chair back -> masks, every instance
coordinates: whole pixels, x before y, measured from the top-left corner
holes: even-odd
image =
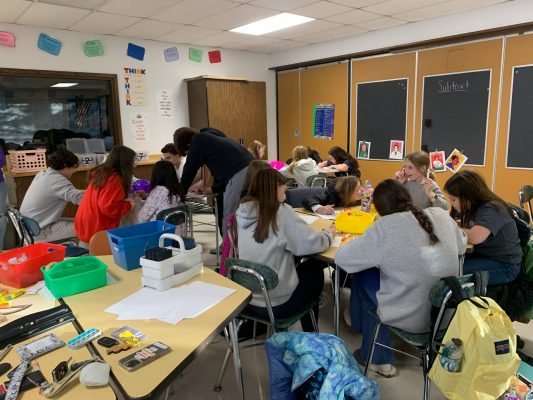
[[[90,255],[94,256],[107,255],[111,255],[112,251],[109,242],[108,236],[106,231],[99,231],[94,234],[91,238],[89,242],[89,251]]]
[[[269,316],[272,326],[275,327],[275,321],[269,296],[267,291],[274,289],[278,284],[278,277],[276,272],[270,267],[260,263],[234,258],[226,258],[225,265],[227,272],[227,277],[236,283],[248,289],[254,294],[262,294]]]
[[[526,202],[528,206],[530,220],[527,222],[533,222],[533,211],[532,207],[531,202],[533,199],[533,186],[531,185],[524,185],[521,189],[519,193],[519,199],[520,205],[523,209]]]
[[[285,202],[294,208],[303,207],[302,200],[309,196],[319,195],[325,192],[326,188],[322,187],[315,187],[311,188],[299,188],[291,189],[286,191],[286,198]]]
[[[309,187],[326,187],[327,183],[327,177],[325,174],[319,173],[320,174],[309,176],[306,180],[306,185]]]
[[[175,207],[170,208],[160,211],[156,216],[156,220],[163,221],[176,226],[179,226],[185,223],[186,231],[186,235],[192,237],[192,222],[191,211],[187,205],[180,205]]]
[[[22,246],[30,245],[34,243],[34,236],[39,235],[40,231],[40,227],[37,221],[31,218],[23,216],[17,209],[10,205],[6,206],[6,213],[15,228],[18,238]]]

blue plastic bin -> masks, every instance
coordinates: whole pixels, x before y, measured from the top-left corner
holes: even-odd
[[[140,258],[144,255],[145,249],[159,246],[159,236],[165,233],[175,233],[176,226],[160,221],[153,221],[145,223],[114,229],[107,231],[109,241],[115,263],[119,266],[127,270],[132,270],[140,267]]]

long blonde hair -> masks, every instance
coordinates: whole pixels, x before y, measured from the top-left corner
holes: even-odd
[[[260,154],[261,149],[265,150],[266,149],[266,145],[257,140],[254,140],[248,148],[248,150],[256,159],[260,159],[262,158]]]
[[[294,173],[294,169],[298,161],[309,158],[308,157],[308,148],[305,146],[295,146],[293,150],[293,157],[292,161],[289,165],[288,167],[288,171],[292,174]]]

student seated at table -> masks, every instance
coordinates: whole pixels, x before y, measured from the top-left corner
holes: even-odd
[[[459,267],[458,256],[464,254],[466,247],[466,236],[458,227],[454,220],[442,208],[432,207],[423,210],[413,205],[411,198],[405,186],[394,180],[389,179],[378,184],[373,193],[375,207],[381,217],[360,236],[339,249],[335,258],[335,263],[346,272],[353,273],[350,303],[352,328],[362,334],[363,338],[361,347],[357,352],[358,358],[366,361],[370,348],[376,321],[369,311],[376,310],[380,320],[384,323],[412,333],[430,332],[430,307],[429,296],[430,288],[443,277],[458,274]],[[393,351],[376,345],[370,369],[388,377],[393,376],[395,372]],[[391,346],[389,332],[381,327],[378,342]]]
[[[348,153],[343,149],[337,146],[333,146],[328,152],[328,160],[323,161],[318,164],[318,168],[323,168],[328,167],[339,171],[335,173],[336,176],[353,175],[360,177],[361,175],[358,164],[357,160],[355,159]]]
[[[278,286],[269,292],[270,299],[272,303],[274,315],[279,318],[290,316],[314,299],[318,299],[323,289],[324,280],[323,263],[310,257],[298,265],[295,264],[295,256],[300,256],[319,253],[329,248],[335,234],[334,227],[319,233],[312,230],[288,205],[284,204],[286,187],[286,178],[272,168],[258,171],[246,195],[241,201],[236,213],[237,219],[239,258],[255,261],[269,266],[277,272],[279,280]],[[248,308],[251,312],[268,319],[267,310],[261,296],[254,296]],[[311,319],[307,313],[301,320],[303,331],[314,331]],[[314,313],[318,319],[318,306]]]
[[[361,198],[361,188],[359,179],[355,176],[344,176],[346,177],[341,177],[329,183],[323,194],[306,197],[302,200],[302,204],[305,208],[318,214],[329,215],[334,213],[334,207],[350,207],[358,204]]]
[[[489,285],[503,284],[515,280],[520,271],[522,256],[518,232],[513,212],[506,202],[490,190],[483,179],[478,173],[468,170],[462,170],[453,175],[446,183],[444,187],[452,206],[451,216],[459,221],[468,238],[468,242],[474,245],[473,252],[466,254],[463,269],[465,274],[480,270],[489,271]]]
[[[74,220],[70,218],[61,218],[65,208],[69,202],[76,205],[80,204],[84,195],[84,191],[75,188],[70,180],[79,165],[79,159],[75,154],[65,149],[59,149],[48,156],[48,168],[44,171],[39,172],[34,178],[24,197],[20,210],[22,215],[35,219],[39,224],[41,231],[39,235],[34,237],[34,241],[41,241],[50,242],[75,237]]]
[[[280,171],[285,177],[294,179],[298,184],[299,187],[307,187],[307,178],[308,178],[319,173],[316,162],[308,156],[308,148],[305,146],[296,146],[293,150],[293,155],[291,163],[287,166],[283,167]]]
[[[448,204],[437,183],[431,179],[432,175],[430,171],[430,159],[428,154],[423,151],[416,151],[406,155],[403,168],[395,173],[394,178],[404,185],[410,194],[415,206],[422,209],[434,206],[448,210]]]
[[[87,247],[91,237],[98,231],[113,229],[118,227],[122,217],[129,213],[133,206],[133,200],[127,198],[130,189],[137,152],[125,146],[114,146],[104,163],[94,168],[90,174],[91,180],[77,212],[74,223],[77,236],[80,240],[79,246]]]

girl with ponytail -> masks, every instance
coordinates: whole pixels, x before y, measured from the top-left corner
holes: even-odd
[[[442,277],[458,274],[459,268],[458,256],[464,254],[466,249],[466,236],[447,212],[438,207],[430,207],[422,210],[414,205],[410,195],[405,186],[396,180],[389,179],[378,184],[374,191],[373,197],[376,210],[381,217],[361,236],[342,247],[336,254],[335,263],[348,273],[352,273],[352,290],[350,304],[352,328],[362,334],[363,339],[361,347],[356,354],[365,361],[369,351],[376,322],[370,311],[376,312],[382,322],[406,331],[416,333],[428,332],[430,328],[430,304],[428,298],[430,289]],[[393,376],[396,372],[392,351],[377,345],[369,368],[385,376]],[[382,326],[378,339],[379,343],[390,344],[389,332]]]

